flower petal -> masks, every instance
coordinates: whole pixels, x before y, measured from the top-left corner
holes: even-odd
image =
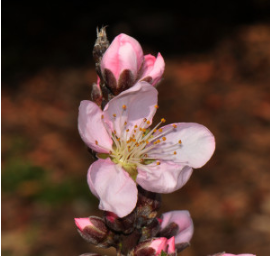
[[[79,132],[81,137],[88,147],[92,149],[97,152],[104,153],[109,153],[112,145],[112,141],[105,128],[101,117],[103,113],[101,109],[93,102],[85,100],[81,102],[79,108],[78,126]]]
[[[155,57],[149,54],[144,56],[145,60],[143,70],[143,75],[142,75],[140,80],[144,80],[148,81],[149,79],[148,80],[149,76],[151,78],[150,81],[153,86],[155,86],[161,79],[164,72],[165,67],[165,63],[163,58],[161,54],[159,52],[157,56],[158,57]]]
[[[91,190],[100,200],[99,208],[102,210],[109,211],[115,213],[119,217],[123,217],[127,215],[135,208],[137,201],[137,188],[135,182],[131,179],[129,175],[121,166],[114,163],[108,158],[105,160],[99,159],[92,164],[89,168],[87,178],[89,186]]]
[[[145,117],[150,123],[146,126],[150,126],[152,122],[152,119],[156,111],[157,97],[158,93],[156,89],[150,84],[146,82],[137,82],[134,86],[127,90],[123,92],[114,98],[105,106],[104,111],[104,115],[105,119],[108,123],[112,130],[112,131],[116,131],[118,137],[123,137],[124,130],[130,129],[129,136],[132,132],[134,125],[141,126]],[[126,126],[124,126],[124,122],[128,122]],[[123,106],[127,107],[124,111]]]
[[[190,213],[186,210],[181,210],[179,211],[173,211],[165,213],[163,213],[161,217],[162,221],[161,225],[161,234],[163,229],[164,229],[172,223],[173,223],[177,224],[179,228],[177,233],[175,235],[175,244],[186,243],[188,243],[192,237],[194,230],[193,222],[190,216]]]
[[[146,190],[153,192],[160,193],[170,193],[179,189],[188,181],[192,173],[192,168],[187,166],[183,166],[183,165],[170,162],[161,161],[158,166],[156,161],[148,165],[145,165],[138,167],[138,174],[136,182]]]
[[[171,130],[166,134],[166,141],[160,146],[159,150],[162,151],[164,150],[164,155],[167,154],[165,150],[168,147],[175,144],[179,146],[176,151],[177,155],[173,155],[173,150],[172,153],[172,157],[173,161],[177,162],[196,168],[202,167],[211,157],[213,155],[215,148],[215,139],[213,135],[205,126],[195,123],[176,123],[177,128],[170,130],[172,125],[167,125],[161,128],[163,132]],[[177,144],[179,140],[181,140],[181,144]]]

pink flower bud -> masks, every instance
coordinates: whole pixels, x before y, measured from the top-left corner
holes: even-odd
[[[155,238],[149,239],[145,241],[140,243],[139,245],[135,247],[134,254],[134,255],[139,256],[143,256],[148,255],[146,256],[152,255],[159,256],[163,254],[170,255],[174,255],[176,251],[175,246],[174,237],[173,237],[168,240],[168,239],[164,237],[159,237],[161,238]]]
[[[100,66],[102,75],[106,83],[107,87],[111,90],[114,95],[117,95],[121,92],[131,87],[138,81],[146,81],[152,84],[152,85],[156,85],[161,79],[162,75],[164,71],[165,64],[163,58],[159,52],[156,58],[155,56],[149,55],[144,56],[141,46],[137,40],[125,34],[119,34],[113,41],[104,54],[101,61]]]
[[[113,40],[109,47],[104,54],[101,63],[101,70],[108,87],[114,92],[112,93],[117,93],[129,88],[134,85],[138,73],[143,63],[143,52],[141,47],[138,41],[131,37],[125,34],[120,34]]]
[[[97,246],[102,247],[107,247],[111,246],[112,242],[112,235],[110,231],[107,228],[104,222],[101,218],[93,216],[88,217],[90,218],[75,218],[75,223],[81,236],[87,241]]]
[[[136,214],[137,213],[133,212],[126,216],[122,218],[120,218],[115,214],[112,212],[105,212],[104,215],[105,222],[108,227],[112,230],[116,231],[117,232],[121,232],[125,234],[129,234],[134,230],[136,219]]]

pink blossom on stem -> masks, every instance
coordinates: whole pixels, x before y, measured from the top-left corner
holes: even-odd
[[[160,53],[155,57],[151,55],[144,56],[141,46],[137,40],[125,34],[120,34],[113,40],[109,47],[104,54],[102,58],[100,66],[102,74],[105,80],[107,85],[112,91],[116,95],[121,92],[133,86],[137,81],[141,81],[145,80],[152,84],[152,85],[156,85],[161,79],[165,67],[165,63]]]
[[[215,139],[211,132],[202,125],[194,123],[175,123],[158,128],[166,119],[161,120],[153,129],[149,129],[157,109],[157,90],[148,83],[143,81],[137,83],[131,88],[123,92],[108,102],[103,111],[93,102],[85,100],[81,102],[79,109],[78,127],[81,137],[88,146],[96,152],[99,159],[90,166],[87,178],[90,189],[100,200],[99,208],[114,213],[121,218],[127,215],[136,207],[138,190],[136,183],[148,191],[159,193],[169,193],[180,189],[188,180],[192,173],[192,168],[198,168],[204,165],[211,157],[215,148]]]
[[[167,212],[162,214],[161,219],[162,221],[160,225],[161,229],[161,236],[165,235],[166,237],[170,237],[174,236],[175,238],[175,243],[176,245],[184,243],[189,243],[191,238],[192,238],[194,230],[193,222],[191,218],[190,213],[186,210],[182,210],[180,211],[175,211]]]

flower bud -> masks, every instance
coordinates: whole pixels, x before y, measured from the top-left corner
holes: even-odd
[[[157,218],[154,218],[149,225],[143,227],[141,231],[142,235],[140,239],[140,242],[145,240],[156,236],[159,231],[160,228],[160,224]]]
[[[133,254],[137,256],[145,256],[152,255],[150,256],[169,255],[175,255],[174,237],[168,240],[167,238],[163,237],[159,238],[153,238],[140,243],[134,249]]]
[[[100,63],[103,55],[109,46],[109,41],[107,40],[107,36],[106,32],[105,27],[102,27],[99,32],[98,28],[97,31],[97,37],[93,50],[93,56],[95,63],[96,69],[98,76],[101,76]]]
[[[92,86],[91,98],[93,102],[94,102],[99,106],[101,106],[102,100],[102,92],[100,86],[100,78],[98,77],[97,83],[93,83]]]
[[[87,218],[75,218],[75,223],[81,236],[87,241],[99,247],[108,247],[112,245],[113,241],[113,234],[107,228],[104,222],[101,218],[93,216],[91,216]]]
[[[164,60],[160,53],[156,57],[149,55],[144,56],[141,46],[137,40],[125,34],[119,34],[113,41],[104,54],[102,59],[100,65],[102,76],[107,86],[114,95],[117,95],[123,91],[133,86],[136,82],[141,81],[146,81],[155,86],[161,79],[165,66]]]
[[[161,205],[161,195],[157,193],[150,192],[145,190],[139,186],[138,187],[138,191],[137,212],[137,216],[138,226],[140,227],[148,224],[152,222],[152,221],[157,215],[157,213]]]
[[[136,214],[137,213],[133,212],[126,216],[122,218],[120,218],[115,214],[113,212],[109,212],[105,211],[104,213],[104,217],[106,225],[111,229],[115,231],[120,232],[126,234],[130,234],[134,229],[135,228]]]
[[[158,236],[163,237],[170,238],[174,236],[175,238],[175,243],[177,251],[179,252],[189,246],[189,242],[192,237],[194,229],[193,224],[193,222],[188,211],[173,211],[162,214],[161,219],[161,223],[160,225],[161,229],[159,233],[158,232]]]

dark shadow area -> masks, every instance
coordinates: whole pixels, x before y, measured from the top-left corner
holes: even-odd
[[[150,4],[140,1],[126,6],[112,2],[106,3],[91,1],[26,1],[6,0],[2,2],[2,81],[16,81],[47,66],[66,67],[82,66],[92,62],[91,53],[95,37],[96,26],[108,25],[108,32],[110,40],[122,31],[138,39],[144,45],[149,47],[155,52],[159,51],[168,57],[208,51],[220,40],[225,36],[232,33],[238,25],[249,24],[266,21],[270,15],[269,9],[270,5],[269,1],[257,1],[253,0],[243,1],[184,1],[165,4],[161,3]]]

